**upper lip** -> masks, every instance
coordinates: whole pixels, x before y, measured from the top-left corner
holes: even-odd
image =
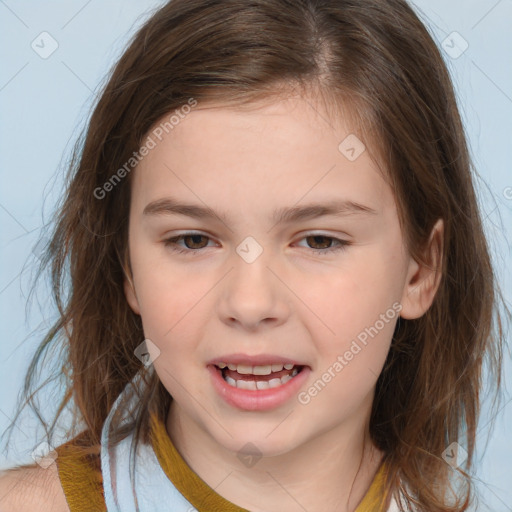
[[[230,354],[217,357],[208,362],[208,364],[217,365],[221,363],[256,366],[260,366],[283,363],[284,364],[292,364],[298,366],[308,366],[303,363],[289,358],[278,355],[266,354],[250,355],[238,353],[236,354]]]

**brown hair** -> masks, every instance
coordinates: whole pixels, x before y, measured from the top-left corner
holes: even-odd
[[[500,297],[474,191],[471,163],[450,77],[439,50],[423,24],[404,0],[173,0],[156,11],[139,31],[113,69],[94,110],[85,134],[74,149],[67,188],[44,263],[51,271],[53,290],[60,317],[43,341],[28,370],[23,393],[29,395],[36,366],[42,354],[55,342],[65,347],[66,392],[49,432],[68,403],[73,398],[73,423],[69,433],[86,428],[90,445],[99,444],[102,426],[116,398],[142,367],[133,350],[145,339],[140,319],[129,307],[123,291],[123,278],[130,275],[127,242],[131,174],[127,172],[105,194],[96,192],[139,150],[151,128],[165,116],[193,100],[242,106],[263,99],[269,102],[294,90],[320,93],[334,116],[347,104],[362,133],[374,134],[372,149],[390,177],[407,246],[417,260],[437,219],[445,220],[441,283],[431,308],[416,321],[399,318],[385,366],[378,380],[370,422],[372,441],[384,452],[389,471],[386,484],[390,491],[403,490],[404,504],[413,503],[422,511],[467,511],[473,492],[470,476],[480,407],[483,363],[486,355],[498,390],[501,382],[503,330]],[[147,442],[149,410],[165,419],[171,398],[153,370],[141,370],[147,384],[133,414],[137,437]],[[458,491],[456,503],[447,499],[454,472],[441,456],[453,440],[467,449],[466,471],[457,470],[467,481],[465,492]],[[132,425],[118,429],[119,439],[126,435]]]

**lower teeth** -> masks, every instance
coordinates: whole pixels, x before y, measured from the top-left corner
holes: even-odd
[[[262,380],[257,381],[243,380],[236,380],[228,376],[224,376],[224,380],[231,386],[239,389],[254,390],[262,390],[274,388],[279,387],[284,384],[290,380],[298,374],[297,368],[294,368],[290,375],[286,375],[280,378],[275,378],[268,381]]]

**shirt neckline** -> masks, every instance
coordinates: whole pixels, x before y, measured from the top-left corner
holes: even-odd
[[[165,474],[180,493],[200,512],[251,512],[246,509],[240,507],[227,500],[217,493],[192,470],[177,450],[168,434],[164,424],[155,413],[151,413],[151,442],[160,465]],[[354,512],[382,512],[383,506],[385,502],[383,488],[386,470],[386,465],[382,461],[367,492]]]

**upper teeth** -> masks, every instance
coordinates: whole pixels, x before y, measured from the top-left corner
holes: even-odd
[[[279,363],[268,365],[260,365],[254,366],[238,364],[233,364],[219,363],[218,366],[221,369],[228,367],[231,371],[236,371],[241,374],[265,375],[269,375],[271,373],[280,371],[284,369],[290,370],[295,366],[292,364],[285,364]]]

